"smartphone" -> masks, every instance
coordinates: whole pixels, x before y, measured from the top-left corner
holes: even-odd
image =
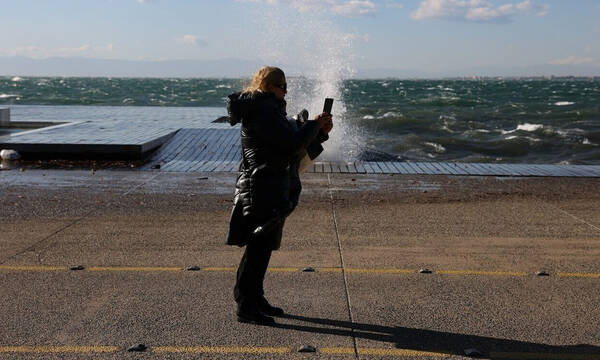
[[[331,114],[332,107],[334,99],[332,98],[326,98],[324,104],[323,112],[329,114]]]

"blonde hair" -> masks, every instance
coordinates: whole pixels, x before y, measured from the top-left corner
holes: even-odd
[[[285,74],[279,67],[264,66],[255,73],[252,78],[250,84],[242,91],[248,93],[254,93],[260,91],[266,92],[269,84],[275,85],[285,79]]]

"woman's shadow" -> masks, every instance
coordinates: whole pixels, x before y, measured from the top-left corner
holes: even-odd
[[[391,343],[398,349],[456,354],[464,356],[465,350],[474,348],[480,351],[482,356],[491,359],[518,359],[522,357],[522,353],[535,353],[566,354],[565,358],[600,359],[600,347],[586,344],[562,346],[549,345],[538,343],[488,337],[402,327],[393,327],[303,316],[298,315],[286,314],[282,318],[300,321],[309,324],[285,324],[277,323],[271,326],[278,328],[332,335],[345,336]],[[554,354],[553,359],[559,359]]]

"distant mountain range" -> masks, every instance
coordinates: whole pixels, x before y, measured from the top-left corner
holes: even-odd
[[[0,57],[0,76],[87,76],[110,77],[194,77],[231,78],[248,77],[262,65],[261,61],[236,59],[202,60],[164,60],[160,61],[99,59],[76,57],[61,57],[38,59],[16,56],[11,57]],[[399,69],[387,68],[357,69],[354,78],[434,78],[480,76],[600,76],[600,66],[588,64],[574,65],[559,65],[544,64],[537,66],[518,67],[508,68],[481,67],[464,69],[451,72],[431,72],[415,69]]]

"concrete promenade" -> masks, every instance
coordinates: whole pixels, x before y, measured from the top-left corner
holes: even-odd
[[[466,359],[465,349],[477,348],[486,359],[600,359],[600,178],[550,178],[420,175],[306,174],[300,206],[286,224],[282,249],[274,253],[265,283],[267,299],[288,313],[273,326],[242,325],[235,320],[232,287],[242,249],[224,246],[235,173],[179,173],[140,171],[29,170],[0,172],[0,359]],[[298,353],[303,344],[316,347],[316,353]],[[143,353],[126,351],[139,343],[148,347]]]

